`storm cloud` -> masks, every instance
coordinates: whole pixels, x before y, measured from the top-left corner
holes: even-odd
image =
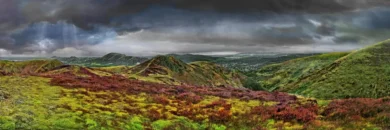
[[[293,53],[343,51],[351,50],[382,40],[387,39],[390,33],[390,15],[389,2],[385,0],[258,0],[126,0],[0,0],[0,43],[1,55],[9,55],[13,54],[49,56],[55,55],[60,56],[74,55],[79,56],[97,56],[112,52],[118,52],[133,55],[153,55],[171,53],[191,53],[258,52],[270,51],[284,53],[289,52]]]

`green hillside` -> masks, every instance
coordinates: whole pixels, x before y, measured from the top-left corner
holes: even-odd
[[[217,57],[209,56],[201,55],[185,54],[181,55],[177,54],[169,54],[166,56],[172,56],[176,58],[177,59],[179,59],[187,63],[198,61],[207,61],[212,62],[218,60],[225,60],[225,58],[221,57]]]
[[[390,39],[372,46],[355,51],[347,55],[347,53],[333,53],[289,61],[281,64],[271,65],[260,69],[256,75],[260,77],[259,80],[263,86],[272,90],[282,91],[299,94],[307,96],[326,99],[339,98],[353,98],[357,97],[376,98],[390,96]]]
[[[241,74],[224,68],[216,64],[209,62],[201,61],[203,62],[194,62],[188,64],[171,56],[158,56],[154,58],[139,65],[135,66],[129,70],[130,77],[156,82],[161,82],[167,84],[182,84],[180,83],[202,86],[211,86],[238,87],[242,87],[241,79],[245,78]]]
[[[32,60],[30,61],[24,61],[20,62],[12,61],[0,61],[0,75],[6,75],[18,73],[21,74],[32,74],[47,71],[55,68],[64,64],[58,60]]]
[[[260,81],[261,86],[266,89],[271,91],[276,90],[286,90],[287,85],[294,82],[301,80],[305,77],[322,69],[332,64],[336,60],[350,53],[346,52],[337,52],[335,53],[323,54],[296,59],[288,61],[281,63],[265,66],[260,69],[254,73],[248,74],[249,75],[255,77],[257,81]]]
[[[90,67],[98,67],[113,66],[117,66],[121,65],[130,66],[138,64],[148,60],[148,58],[139,57],[127,56],[123,54],[115,53],[110,53],[106,55],[105,55],[102,57],[57,57],[55,58],[60,60],[66,64],[74,65],[78,65]]]
[[[388,40],[377,44],[357,51],[352,53],[345,57],[341,58],[336,61],[331,65],[324,69],[320,72],[309,76],[305,79],[292,85],[301,88],[307,88],[300,93],[305,95],[312,96],[320,98],[343,98],[364,97],[377,98],[381,97],[390,96],[390,41]]]
[[[116,65],[135,65],[135,64],[143,62],[147,60],[147,58],[135,57],[131,56],[127,56],[123,54],[115,53],[110,53],[100,58],[97,58],[90,61],[91,62],[102,63]]]

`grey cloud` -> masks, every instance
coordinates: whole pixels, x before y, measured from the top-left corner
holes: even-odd
[[[380,40],[388,36],[389,20],[389,9],[371,8],[378,6],[387,6],[389,2],[382,0],[326,0],[243,0],[239,1],[233,0],[99,0],[0,0],[0,47],[11,51],[16,54],[24,53],[37,54],[52,54],[61,55],[69,52],[73,52],[78,55],[101,55],[106,52],[115,51],[141,55],[147,55],[176,52],[183,53],[190,53],[220,51],[245,52],[252,51],[300,51],[313,50],[320,51],[346,48],[350,49],[360,45],[348,45],[364,42]],[[324,48],[310,48],[314,45]]]

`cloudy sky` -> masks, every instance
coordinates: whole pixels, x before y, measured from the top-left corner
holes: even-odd
[[[226,54],[260,52],[300,53],[343,51],[347,51],[359,48],[390,38],[390,1],[386,0],[0,0],[0,56],[100,56],[110,52],[115,52],[138,56],[147,56],[171,53]]]

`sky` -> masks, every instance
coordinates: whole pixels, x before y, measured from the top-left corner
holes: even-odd
[[[241,0],[0,0],[0,56],[100,56],[112,52],[136,56],[149,56],[172,53],[218,54],[257,53],[311,53],[345,51],[351,51],[390,38],[390,1],[386,0]]]

